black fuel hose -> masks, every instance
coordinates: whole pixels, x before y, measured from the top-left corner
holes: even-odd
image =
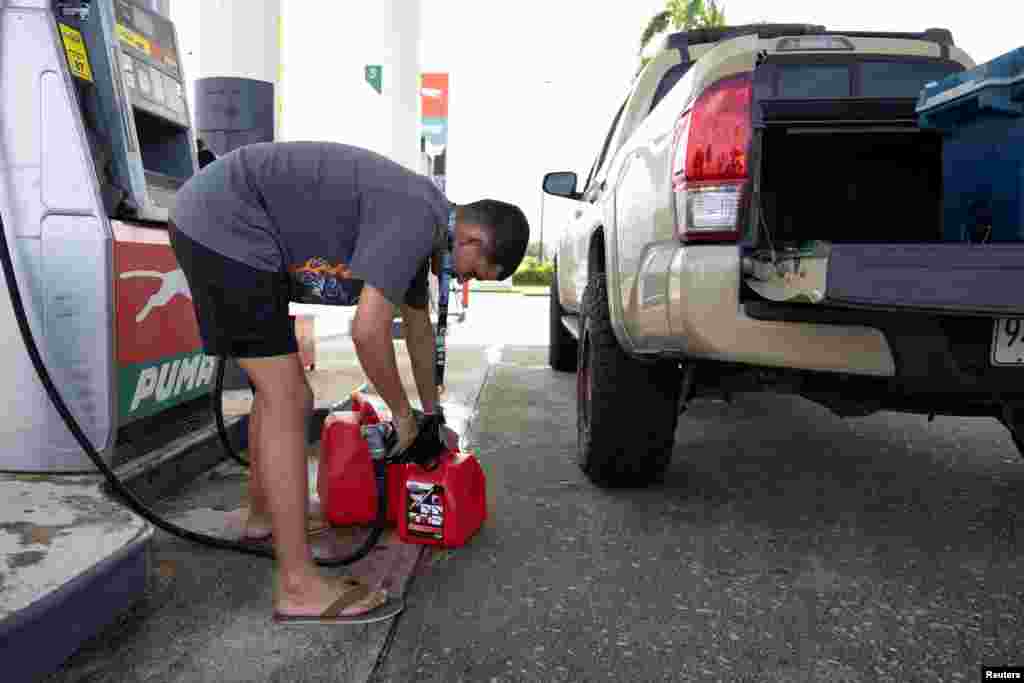
[[[222,355],[219,359],[216,375],[214,391],[211,395],[211,408],[214,413],[218,435],[223,451],[240,465],[246,468],[250,467],[250,461],[238,453],[231,444],[228,436],[223,413],[223,393],[225,370],[228,357]],[[255,396],[255,389],[253,385],[252,389]]]
[[[113,491],[125,506],[157,528],[188,541],[215,548],[270,558],[276,557],[272,550],[196,532],[177,525],[161,517],[143,503],[117,476],[91,444],[56,388],[44,363],[31,331],[18,286],[13,261],[13,253],[8,242],[4,222],[0,216],[0,255],[11,303],[27,352],[44,387],[55,408],[82,449],[105,478]],[[383,532],[386,521],[386,495],[382,495],[382,484],[378,479],[378,517],[370,534],[360,547],[349,556],[335,560],[315,559],[316,564],[329,567],[349,565],[366,556],[377,543]],[[238,456],[228,441],[220,400],[215,400],[215,410],[221,443],[228,455]],[[224,358],[221,358],[218,367],[216,398],[220,399],[223,386]]]

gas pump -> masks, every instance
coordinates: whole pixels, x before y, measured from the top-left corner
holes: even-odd
[[[19,56],[0,63],[0,212],[27,317],[48,371],[94,448],[111,464],[117,464],[128,434],[176,408],[176,423],[188,423],[186,415],[207,410],[204,399],[212,388],[217,359],[203,356],[187,287],[169,244],[165,226],[176,190],[197,171],[196,157],[176,31],[168,19],[128,0],[61,1],[1,2],[0,40],[5,54]],[[93,471],[93,467],[51,403],[25,350],[6,295],[1,295],[0,312],[6,343],[2,361],[8,380],[7,420],[0,436],[1,470],[48,472]]]
[[[231,446],[219,406],[224,364],[203,354],[188,287],[168,241],[167,220],[177,190],[197,169],[196,156],[175,29],[171,22],[130,0],[57,1],[47,0],[0,0],[0,52],[19,58],[0,60],[0,260],[3,272],[0,300],[7,413],[0,436],[0,471],[56,474],[100,470],[123,504],[161,530],[204,545],[273,558],[273,549],[190,531],[156,515],[115,475],[120,446],[141,434],[166,434],[166,427],[192,429],[189,413],[209,415],[209,394],[216,373],[215,418],[225,452],[244,463]],[[339,558],[335,549],[315,561],[328,567],[351,564],[366,556],[384,531],[382,522],[353,553]]]

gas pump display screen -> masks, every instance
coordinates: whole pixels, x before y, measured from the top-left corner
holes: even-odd
[[[178,54],[175,48],[173,27],[170,21],[161,16],[141,8],[125,0],[117,0],[115,8],[118,37],[123,47],[143,54],[169,71],[175,76],[180,77]]]
[[[174,122],[180,126],[187,125],[185,102],[177,51],[175,47],[173,24],[165,18],[135,5],[128,0],[117,0],[115,7],[116,32],[124,56],[122,60],[123,75],[126,87],[132,92],[132,100],[134,104],[157,116]]]

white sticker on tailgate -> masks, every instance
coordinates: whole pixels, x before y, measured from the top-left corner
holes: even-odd
[[[996,319],[995,324],[992,351],[992,365],[1024,365],[1024,319]]]

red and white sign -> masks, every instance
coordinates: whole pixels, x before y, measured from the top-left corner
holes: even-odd
[[[114,258],[118,363],[122,365],[154,361],[167,357],[200,350],[201,343],[188,284],[171,248],[166,231],[117,225],[115,232]]]

